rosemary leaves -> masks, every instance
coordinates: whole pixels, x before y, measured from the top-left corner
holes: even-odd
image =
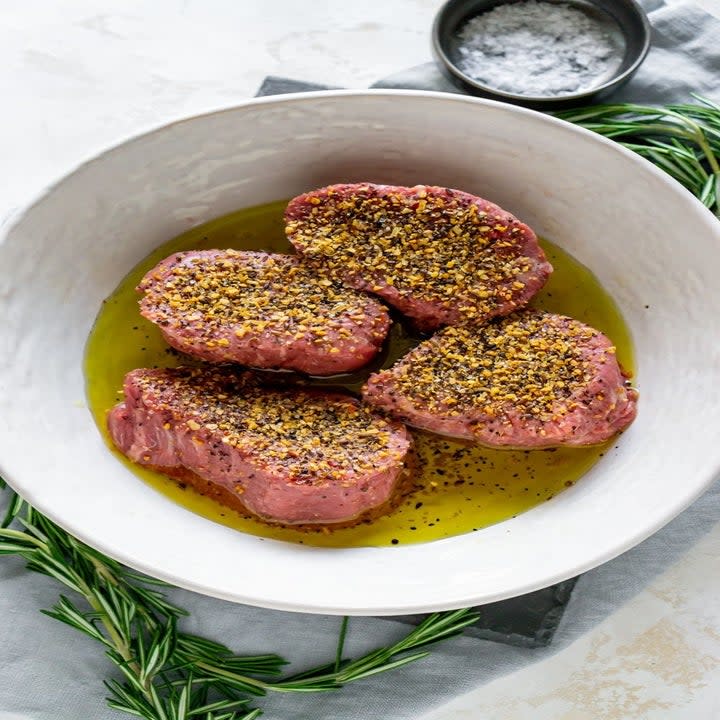
[[[240,656],[218,642],[183,632],[178,623],[188,613],[168,602],[162,591],[163,584],[126,568],[75,539],[12,493],[0,533],[0,555],[17,555],[26,560],[29,569],[52,577],[77,597],[60,596],[55,606],[43,612],[96,640],[118,672],[105,683],[109,691],[108,704],[116,709],[147,720],[253,720],[263,713],[249,704],[255,699],[271,692],[320,692],[341,689],[344,685],[420,660],[428,655],[427,645],[455,636],[477,619],[477,614],[467,609],[432,614],[397,643],[377,649],[354,660],[344,658],[344,642],[348,621],[342,620],[336,656],[326,664],[295,675],[281,677],[286,660],[275,654]]]
[[[690,191],[707,207],[720,217],[720,110],[720,105],[697,95],[697,104],[679,104],[657,107],[630,104],[600,105],[560,112],[556,116],[614,140],[658,166]]]

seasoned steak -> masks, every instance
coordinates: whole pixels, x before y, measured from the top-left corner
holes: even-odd
[[[248,510],[265,519],[282,523],[334,523],[346,521],[388,501],[402,472],[411,441],[403,424],[384,419],[352,398],[336,393],[275,389],[264,386],[253,372],[235,372],[227,368],[179,369],[138,369],[127,374],[124,385],[125,400],[109,412],[108,429],[117,448],[134,462],[158,469],[172,476],[187,477],[187,471],[234,494]]]
[[[391,325],[387,309],[371,297],[319,276],[293,256],[234,250],[206,250],[177,253],[165,259],[145,275],[138,288],[144,295],[140,302],[141,314],[159,326],[167,342],[178,350],[210,362],[233,362],[261,368],[285,368],[316,375],[327,375],[354,370],[368,363],[380,349]]]
[[[575,319],[539,311],[527,310],[493,322],[484,328],[462,327],[446,328],[419,345],[388,370],[371,375],[363,392],[366,403],[413,425],[433,432],[471,440],[487,446],[530,448],[564,445],[579,446],[601,443],[627,427],[636,416],[637,392],[629,387],[615,357],[615,350],[607,336]]]
[[[333,280],[340,280],[353,288],[375,293],[413,319],[421,330],[432,330],[442,326],[468,323],[483,324],[490,318],[507,314],[525,305],[544,284],[552,271],[531,229],[493,203],[461,191],[429,186],[405,187],[362,183],[329,186],[294,198],[286,208],[286,232],[290,241],[307,262]]]

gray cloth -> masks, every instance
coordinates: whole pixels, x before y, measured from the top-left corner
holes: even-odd
[[[414,718],[449,699],[566,647],[622,606],[714,526],[720,513],[720,484],[716,483],[701,499],[656,535],[622,556],[581,577],[552,647],[531,650],[465,637],[436,646],[430,658],[390,674],[378,676],[336,693],[310,696],[281,695],[259,700],[269,719],[292,720],[303,718],[342,720],[398,720]],[[55,603],[59,589],[53,581],[29,572],[15,558],[0,558],[0,720],[115,720],[125,716],[106,709],[102,681],[112,669],[100,649],[92,640],[37,612]],[[720,65],[720,22],[687,4],[653,11],[654,46],[643,68],[616,99],[661,103],[688,101],[690,90],[718,98],[720,86],[715,74]],[[184,624],[188,630],[221,639],[239,653],[274,651],[286,655],[297,669],[331,659],[339,625],[339,618],[284,613],[231,604],[180,590],[171,590],[170,599],[193,612]],[[389,642],[407,632],[407,625],[389,619],[353,618],[346,647],[352,655]],[[429,65],[383,80],[384,86],[428,87]]]

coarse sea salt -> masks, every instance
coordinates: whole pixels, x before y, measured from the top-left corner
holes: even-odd
[[[541,97],[554,96],[589,89],[608,77],[621,63],[623,51],[621,43],[608,30],[607,24],[577,8],[566,5],[534,0],[526,0],[512,4],[498,6],[469,20],[459,32],[459,68],[474,80],[494,89],[520,95]]]

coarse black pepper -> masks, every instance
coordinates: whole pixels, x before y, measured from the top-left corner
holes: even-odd
[[[160,264],[145,276],[138,289],[146,292],[140,307],[153,314],[151,319],[164,329],[189,328],[193,329],[192,342],[210,347],[230,345],[230,340],[222,336],[230,327],[237,338],[255,334],[275,335],[286,343],[288,339],[302,339],[328,348],[329,353],[338,353],[337,340],[347,340],[372,317],[377,340],[382,341],[390,324],[384,306],[371,298],[317,274],[290,255],[245,252],[229,249],[220,251],[196,251],[178,254]]]
[[[597,336],[597,331],[577,321],[529,310],[516,313],[479,329],[471,326],[445,328],[411,353],[411,361],[399,363],[393,370],[394,387],[431,411],[452,415],[461,415],[469,410],[480,410],[488,417],[502,416],[509,405],[516,414],[550,421],[558,413],[567,413],[574,405],[566,400],[587,382],[594,368],[583,353],[579,342]]]
[[[377,469],[384,464],[395,464],[404,457],[406,449],[393,443],[393,433],[399,425],[383,419],[350,397],[313,391],[284,391],[265,386],[250,372],[237,372],[223,368],[195,368],[184,367],[154,372],[145,371],[139,378],[139,388],[153,396],[153,406],[168,415],[167,430],[175,422],[184,424],[201,444],[207,431],[222,438],[221,443],[251,454],[261,453],[266,462],[296,481],[311,481],[315,478],[343,480]]]
[[[464,192],[427,186],[410,188],[365,184],[330,186],[291,201],[286,216],[286,234],[305,259],[314,264],[328,276],[379,294],[408,314],[418,313],[427,321],[428,304],[450,313],[442,322],[481,322],[501,312],[505,313],[526,302],[542,283],[551,270],[531,230],[497,206]],[[404,304],[402,299],[410,299],[411,305]]]

